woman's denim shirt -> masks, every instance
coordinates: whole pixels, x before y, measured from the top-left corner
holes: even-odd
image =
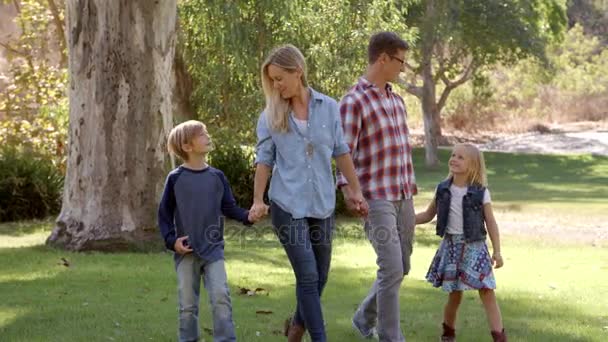
[[[274,202],[297,219],[306,217],[317,218],[327,218],[333,214],[335,207],[335,182],[331,160],[336,157],[350,152],[348,146],[344,140],[338,104],[334,99],[309,88],[311,94],[308,109],[308,122],[307,132],[302,132],[298,129],[291,112],[289,116],[289,130],[286,134],[271,130],[264,111],[260,116],[257,125],[256,162],[270,166],[272,170],[269,193],[270,200]]]

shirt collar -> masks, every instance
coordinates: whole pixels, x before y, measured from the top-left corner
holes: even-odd
[[[311,87],[308,87],[309,90],[311,95],[311,99],[313,99],[317,102],[322,102],[324,99],[321,93],[320,93],[316,91]]]
[[[376,86],[364,77],[360,77],[359,80],[359,85],[364,89],[372,88],[374,87],[378,89]],[[392,86],[391,84],[387,82],[385,88],[386,91],[388,92],[392,92]]]

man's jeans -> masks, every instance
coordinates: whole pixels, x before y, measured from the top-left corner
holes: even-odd
[[[361,328],[363,333],[371,332],[372,327],[377,326],[378,337],[381,342],[401,342],[406,341],[401,331],[400,322],[399,289],[404,276],[410,272],[410,257],[412,252],[415,222],[415,216],[412,199],[398,201],[376,200],[369,201],[369,214],[365,226],[366,233],[377,255],[376,262],[378,266],[377,277],[367,296],[362,302],[355,313],[353,320],[357,326]]]
[[[179,342],[197,341],[199,337],[199,324],[198,320],[199,306],[200,282],[202,275],[209,300],[213,318],[213,338],[214,342],[227,341],[236,341],[234,326],[232,318],[232,309],[225,267],[223,259],[209,263],[204,261],[192,252],[183,256],[176,256],[176,269],[178,281],[179,315]]]
[[[296,287],[297,305],[294,317],[294,322],[305,327],[308,331],[313,342],[326,342],[326,337],[320,299],[323,289],[327,281],[331,258],[331,244],[332,232],[335,221],[333,215],[325,219],[304,218],[300,219],[295,219],[287,212],[283,210],[277,205],[272,202],[271,207],[272,224],[279,239],[285,250],[294,271],[296,279]]]

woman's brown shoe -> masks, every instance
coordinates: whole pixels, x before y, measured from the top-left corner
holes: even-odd
[[[288,342],[301,342],[304,335],[306,331],[304,327],[300,325],[294,324],[292,324],[289,329],[287,339]]]
[[[302,339],[306,331],[304,327],[300,325],[294,323],[292,318],[288,318],[285,322],[284,327],[284,335],[287,336],[287,341],[290,342],[301,342]]]

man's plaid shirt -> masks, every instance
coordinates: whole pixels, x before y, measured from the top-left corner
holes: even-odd
[[[390,85],[386,84],[387,97],[374,85],[364,78],[360,78],[358,84],[352,87],[340,102],[340,111],[345,140],[349,146],[364,197],[368,199],[383,199],[393,201],[410,198],[417,193],[415,178],[412,160],[412,148],[408,140],[409,130],[406,121],[407,116],[403,99],[393,91]],[[347,184],[346,180],[338,170],[338,186]]]

